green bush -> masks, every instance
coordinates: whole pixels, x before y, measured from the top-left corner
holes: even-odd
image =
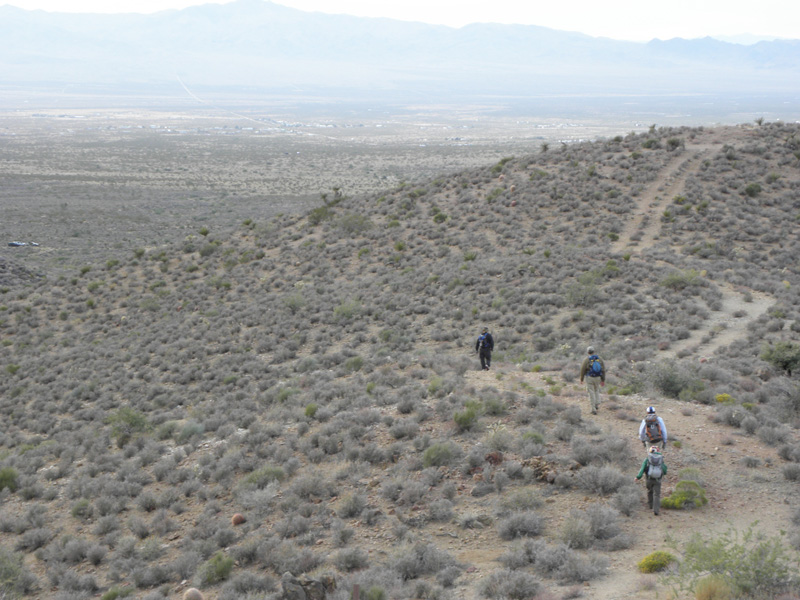
[[[685,480],[678,482],[673,493],[661,500],[661,507],[667,509],[678,509],[698,507],[704,506],[707,502],[704,489],[695,481]]]
[[[759,183],[749,183],[745,188],[745,194],[750,197],[756,197],[761,193],[762,189]]]
[[[780,341],[773,345],[771,344],[763,348],[760,357],[761,359],[786,372],[790,378],[793,371],[800,367],[800,346],[789,342]]]
[[[205,563],[199,568],[199,577],[202,584],[212,585],[221,582],[228,578],[234,565],[234,559],[225,555],[222,551],[218,551]]]
[[[16,491],[18,486],[18,471],[12,467],[5,467],[0,470],[0,490],[7,488],[12,492]]]
[[[279,482],[285,480],[285,472],[281,467],[268,465],[254,471],[247,475],[244,479],[245,484],[253,485],[260,489],[264,488],[270,483],[274,481]]]
[[[117,446],[121,448],[136,436],[145,432],[150,428],[146,418],[143,414],[128,406],[118,408],[108,419],[108,422],[111,426],[111,438],[116,440]]]
[[[677,562],[676,557],[665,551],[657,551],[648,555],[638,562],[637,566],[640,572],[649,574],[650,573],[660,572],[665,570],[673,563]]]
[[[432,445],[426,449],[423,455],[423,464],[425,468],[432,467],[445,466],[451,463],[455,457],[456,452],[452,443],[438,443]]]
[[[106,592],[101,596],[101,600],[116,600],[119,598],[125,598],[130,596],[134,594],[136,588],[130,587],[122,587],[114,586]]]
[[[23,555],[8,550],[4,547],[0,546],[0,598],[10,600],[24,597],[32,585],[32,576],[28,574],[23,565]]]
[[[459,431],[467,431],[473,429],[477,424],[480,413],[479,407],[474,403],[468,403],[464,411],[460,412],[456,411],[453,418]]]
[[[680,291],[690,287],[700,286],[702,283],[702,279],[698,271],[691,269],[687,271],[679,271],[671,273],[664,278],[661,282],[662,286],[678,291]]]
[[[354,372],[358,371],[363,367],[364,361],[361,356],[355,356],[346,360],[344,364],[346,370],[350,372]]]
[[[800,582],[797,570],[798,554],[786,547],[781,536],[767,538],[755,529],[757,522],[751,525],[743,534],[732,528],[718,537],[709,538],[707,534],[696,533],[685,546],[681,563],[677,573],[668,579],[680,590],[695,590],[700,588],[698,581],[711,576],[729,586],[734,598],[773,598],[796,587]],[[708,599],[725,596],[705,595]],[[721,590],[721,585],[713,585],[714,589]]]
[[[382,587],[373,585],[368,589],[364,595],[365,600],[387,600],[387,596],[386,591]]]

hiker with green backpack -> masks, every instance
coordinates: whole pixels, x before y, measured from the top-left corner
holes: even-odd
[[[664,461],[662,455],[658,446],[651,446],[647,456],[644,460],[638,473],[635,478],[638,482],[646,473],[646,487],[647,491],[648,505],[653,511],[655,515],[659,515],[660,506],[661,483],[663,476],[667,475],[667,466]]]
[[[600,399],[600,387],[604,386],[606,373],[603,361],[597,355],[593,346],[589,346],[587,350],[589,356],[582,362],[580,373],[580,382],[583,383],[586,379],[586,383],[590,405],[591,413],[596,414],[599,407]]]

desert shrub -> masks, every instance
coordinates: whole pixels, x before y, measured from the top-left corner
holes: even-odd
[[[563,522],[560,535],[562,542],[568,547],[574,549],[585,549],[590,547],[593,542],[593,538],[588,521],[583,511],[577,511],[573,510]]]
[[[434,444],[430,446],[424,451],[422,459],[424,468],[444,466],[451,464],[456,458],[458,454],[458,450],[456,446],[449,442],[443,442]]]
[[[504,427],[500,426],[491,428],[486,437],[486,446],[493,450],[502,451],[506,451],[510,449],[514,440],[513,434]]]
[[[522,511],[529,511],[533,509],[539,508],[545,503],[541,495],[535,487],[531,486],[521,488],[512,490],[502,496],[499,501],[499,511],[502,513]]]
[[[608,566],[608,560],[604,557],[596,555],[584,556],[578,553],[568,553],[565,563],[557,570],[557,576],[560,581],[565,584],[574,583],[584,583],[600,577],[606,573]]]
[[[399,549],[393,558],[392,563],[395,570],[399,573],[403,580],[415,579],[424,575],[434,574],[445,568],[456,564],[455,560],[448,552],[438,549],[435,545],[419,543],[413,546]]]
[[[40,527],[25,531],[19,539],[17,540],[16,549],[31,552],[47,545],[53,537],[51,529]]]
[[[431,502],[428,507],[428,515],[431,521],[438,522],[449,522],[454,518],[455,514],[452,501],[442,498]]]
[[[626,516],[630,516],[638,509],[640,501],[640,491],[633,485],[625,485],[615,493],[612,499],[614,507],[622,514]]]
[[[698,581],[695,590],[695,600],[732,600],[733,594],[730,586],[721,577],[714,575],[704,577]]]
[[[493,572],[478,582],[478,590],[482,597],[494,600],[525,600],[536,597],[542,590],[542,585],[536,577],[521,571],[502,570]]]
[[[18,486],[18,481],[19,475],[16,469],[12,467],[3,467],[0,471],[0,491],[7,489],[11,492],[17,491]]]
[[[337,514],[341,519],[354,518],[359,516],[367,505],[366,498],[360,494],[350,494],[342,498],[338,505]]]
[[[646,376],[652,386],[658,391],[671,398],[691,400],[692,396],[703,389],[702,381],[696,375],[695,370],[674,361],[665,360],[660,362],[654,362],[647,369]]]
[[[668,496],[661,499],[661,508],[674,509],[692,508],[704,506],[707,502],[704,489],[695,481],[687,480],[677,482],[674,492]]]
[[[368,553],[364,550],[359,548],[347,548],[339,551],[333,559],[333,564],[341,571],[347,572],[365,568],[369,565]]]
[[[669,578],[682,590],[694,588],[698,579],[708,576],[717,577],[731,588],[734,597],[762,598],[775,597],[782,592],[788,591],[800,583],[796,567],[798,556],[786,548],[780,536],[766,538],[757,532],[753,523],[743,534],[732,528],[717,537],[710,537],[706,534],[695,533],[684,548],[682,560],[675,575]]]
[[[751,415],[748,415],[742,419],[740,425],[743,430],[747,433],[751,435],[755,433],[759,426],[759,422],[757,418]]]
[[[234,564],[233,558],[226,556],[223,552],[218,551],[198,569],[198,578],[200,583],[204,585],[212,585],[218,583],[227,579],[232,571]]]
[[[664,278],[661,282],[662,285],[671,289],[679,291],[685,290],[686,288],[698,286],[702,285],[702,279],[699,272],[693,269],[686,271],[680,271],[671,273]]]
[[[116,585],[112,587],[101,596],[101,600],[116,600],[122,598],[126,598],[134,594],[136,590],[136,588],[128,586],[116,586]]]
[[[276,590],[277,586],[275,580],[268,576],[261,576],[248,572],[241,572],[233,575],[222,585],[219,596],[219,600],[238,600],[242,598],[262,597],[267,592],[272,592]]]
[[[515,514],[498,523],[498,533],[502,540],[509,540],[521,537],[533,537],[539,535],[542,531],[544,526],[543,519],[535,513],[531,511],[527,511]]]
[[[800,464],[796,463],[789,463],[791,464],[784,465],[781,470],[783,475],[786,480],[791,481],[800,481]]]
[[[627,478],[618,469],[608,466],[601,467],[589,466],[580,470],[575,478],[578,486],[588,491],[604,496],[609,495],[615,492],[627,482]]]
[[[107,420],[111,426],[111,437],[116,440],[117,446],[121,448],[124,446],[136,436],[141,434],[149,429],[149,425],[144,414],[128,406],[123,406],[116,410]]]
[[[36,585],[36,579],[23,564],[23,555],[11,551],[0,545],[0,597],[9,600],[25,597],[33,590]]]
[[[456,411],[453,417],[455,423],[459,431],[468,431],[472,429],[476,426],[480,414],[477,406],[473,404],[466,406],[464,410],[460,412]]]
[[[585,510],[572,509],[563,523],[561,533],[561,539],[568,547],[576,549],[585,549],[591,547],[597,541],[605,541],[610,540],[620,534],[619,513],[613,508],[599,503],[595,503]]]
[[[760,358],[777,368],[785,371],[787,375],[791,377],[792,371],[800,367],[800,345],[790,342],[780,341],[773,344],[765,345],[762,349]]]
[[[648,555],[638,562],[637,566],[640,572],[648,574],[663,571],[677,561],[676,557],[665,551],[657,551]]]
[[[764,443],[770,446],[775,446],[784,442],[785,442],[790,435],[790,431],[785,425],[765,425],[757,428],[756,433],[757,437]]]

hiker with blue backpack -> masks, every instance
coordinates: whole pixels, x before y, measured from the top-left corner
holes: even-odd
[[[659,515],[660,508],[661,478],[667,474],[667,466],[664,461],[660,450],[658,446],[651,446],[647,456],[644,460],[638,473],[634,480],[640,480],[646,473],[646,487],[647,491],[648,505],[653,511],[655,515]]]
[[[606,373],[603,361],[597,355],[593,346],[589,346],[587,350],[589,356],[583,361],[580,372],[580,382],[583,383],[585,379],[590,403],[591,413],[596,414],[599,407],[600,399],[600,387],[604,386]]]
[[[482,370],[489,370],[491,363],[491,355],[494,345],[493,338],[487,327],[483,327],[481,335],[478,338],[476,342],[476,350],[479,354],[481,366]]]

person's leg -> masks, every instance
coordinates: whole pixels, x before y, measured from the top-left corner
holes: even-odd
[[[661,479],[656,479],[658,480],[654,480],[653,491],[653,502],[652,507],[655,515],[659,515],[660,509],[660,497]]]
[[[487,350],[486,353],[486,365],[488,369],[491,365],[491,350]]]
[[[484,371],[486,369],[485,358],[485,353],[482,349],[479,353],[481,367]]]
[[[647,491],[648,507],[652,509],[653,505],[654,498],[653,481],[650,477],[646,476],[646,487]]]
[[[594,377],[587,377],[587,388],[589,397],[590,409],[592,414],[596,414],[599,404],[599,382],[598,378]]]

